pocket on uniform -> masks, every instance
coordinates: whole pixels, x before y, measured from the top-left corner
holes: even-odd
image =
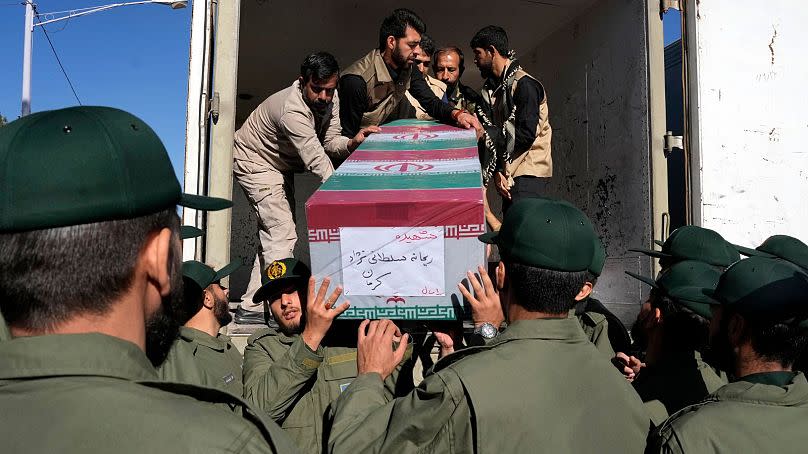
[[[332,399],[336,398],[343,391],[344,391],[357,376],[356,359],[356,352],[350,352],[326,358],[327,363],[325,367],[321,367],[319,372],[324,381],[328,384]]]

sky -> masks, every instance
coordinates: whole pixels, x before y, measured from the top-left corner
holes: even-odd
[[[45,26],[56,50],[82,104],[113,106],[132,112],[154,128],[165,144],[179,179],[182,174],[184,147],[191,17],[191,6],[176,11],[162,5],[136,5],[118,8]],[[0,62],[0,113],[11,121],[19,116],[21,95],[24,11],[21,1],[0,0]],[[33,44],[32,87],[32,112],[72,106],[78,104],[40,27],[35,27]],[[37,8],[40,14],[106,4],[111,2],[64,0],[37,0]],[[664,40],[666,45],[679,37],[679,12],[672,10],[664,18]]]
[[[133,113],[152,127],[164,142],[179,179],[182,174],[184,146],[191,17],[191,7],[175,10],[163,5],[133,5],[46,25],[49,35],[82,104],[113,106]],[[21,108],[23,45],[25,8],[20,1],[0,0],[0,89],[0,113],[10,121],[19,117]],[[78,105],[40,27],[35,27],[33,40],[32,89],[32,112]],[[115,1],[36,0],[38,12],[43,13],[107,4]]]

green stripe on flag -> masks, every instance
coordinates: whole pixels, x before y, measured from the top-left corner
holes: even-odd
[[[473,188],[482,186],[480,172],[462,172],[464,173],[442,174],[404,175],[400,174],[366,175],[344,175],[335,173],[321,186],[320,190],[327,191],[356,190],[392,190],[399,189],[403,190]]]

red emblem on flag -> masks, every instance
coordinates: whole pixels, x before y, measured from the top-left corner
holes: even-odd
[[[434,167],[432,164],[405,162],[400,162],[398,163],[384,164],[373,167],[376,170],[382,172],[398,172],[402,173],[415,172],[421,172],[433,169]]]

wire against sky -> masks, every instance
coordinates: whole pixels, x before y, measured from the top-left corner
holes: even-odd
[[[35,6],[34,7],[35,17],[41,28],[47,40],[61,70],[64,76],[68,83],[71,90],[79,105],[82,105],[72,82],[68,75],[54,46],[44,25],[41,25],[40,15]]]

